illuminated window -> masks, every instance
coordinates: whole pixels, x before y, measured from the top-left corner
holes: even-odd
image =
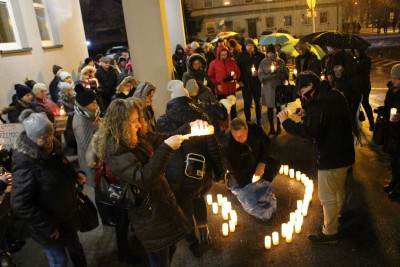
[[[50,26],[50,20],[48,14],[48,9],[47,11],[45,0],[33,0],[33,4],[39,29],[40,34],[42,43],[42,46],[50,46],[54,44],[53,39],[53,38]]]
[[[21,48],[20,41],[14,15],[11,4],[10,0],[0,0],[0,50],[9,50]]]

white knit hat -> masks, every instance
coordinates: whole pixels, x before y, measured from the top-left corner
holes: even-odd
[[[233,95],[231,95],[226,98],[220,100],[219,103],[220,103],[224,106],[227,111],[228,115],[230,113],[232,106],[236,104],[236,97]]]
[[[61,71],[57,73],[58,77],[62,80],[60,81],[64,81],[66,78],[71,77],[71,74],[66,71]]]
[[[200,47],[200,45],[197,41],[193,41],[190,45],[191,49],[194,50],[195,50]]]
[[[35,95],[41,91],[45,90],[48,91],[48,90],[47,86],[43,83],[37,83],[33,86],[32,91],[32,93]]]
[[[169,92],[170,90],[171,94],[171,99],[178,98],[178,97],[187,96],[188,98],[189,94],[188,92],[184,87],[183,82],[179,80],[171,80],[170,82],[169,80],[167,87]]]

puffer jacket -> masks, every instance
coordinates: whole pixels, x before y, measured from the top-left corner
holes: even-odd
[[[173,154],[172,159],[168,164],[166,173],[168,181],[177,198],[179,205],[184,208],[184,212],[188,216],[193,214],[189,213],[192,209],[191,205],[187,205],[187,201],[198,198],[202,198],[205,193],[211,188],[213,175],[213,171],[216,178],[221,178],[224,172],[221,150],[216,140],[215,136],[203,136],[201,137],[192,137],[187,141],[185,141],[180,149]],[[167,109],[166,114],[160,117],[156,125],[156,131],[163,133],[167,133],[175,132],[191,122],[199,119],[204,120],[208,120],[207,116],[187,97],[180,97],[170,101],[167,105]],[[205,157],[205,172],[201,180],[188,177],[185,173],[187,155],[190,153],[200,154]],[[197,222],[206,222],[206,211],[204,212],[200,202],[198,207],[194,206],[195,214],[200,215],[196,219]]]
[[[187,232],[187,225],[185,217],[176,202],[175,197],[165,177],[165,172],[166,166],[173,152],[169,146],[163,143],[156,148],[155,144],[147,145],[140,142],[135,148],[130,148],[121,144],[118,145],[112,142],[108,142],[106,154],[105,163],[110,167],[113,174],[120,179],[131,186],[132,190],[136,196],[148,196],[148,201],[143,201],[133,208],[129,209],[129,216],[137,236],[147,251],[156,251],[172,245],[184,237]]]
[[[18,123],[19,121],[19,116],[22,112],[23,110],[27,109],[31,109],[35,111],[36,112],[44,112],[46,111],[36,104],[32,102],[33,103],[28,103],[21,100],[15,95],[14,94],[12,98],[12,102],[9,106],[4,113],[7,113],[9,122],[12,123]]]
[[[77,216],[77,201],[75,189],[77,174],[73,167],[63,155],[61,151],[61,147],[56,141],[54,151],[50,155],[45,153],[27,137],[24,131],[17,140],[15,146],[12,158],[12,164],[13,182],[11,196],[11,205],[16,216],[26,222],[30,229],[33,238],[40,244],[47,244],[52,241],[49,237],[57,228],[62,236],[64,226],[68,229],[77,229],[79,225],[79,220]]]
[[[222,88],[221,91],[216,90],[217,95],[223,96],[227,96],[235,93],[236,89],[237,81],[231,79],[231,72],[234,72],[238,81],[240,78],[240,70],[236,62],[233,58],[228,55],[227,59],[223,60],[219,57],[222,51],[229,51],[227,47],[221,46],[217,48],[217,58],[211,62],[208,71],[208,75],[213,83],[217,86],[221,84]]]

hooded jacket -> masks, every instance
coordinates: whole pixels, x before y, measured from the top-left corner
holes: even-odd
[[[63,155],[61,151],[61,147],[56,141],[54,150],[51,154],[47,154],[28,138],[24,131],[17,140],[12,157],[13,186],[11,194],[11,204],[14,212],[17,217],[25,221],[31,230],[32,236],[38,243],[45,245],[52,241],[49,237],[57,228],[62,235],[64,227],[73,228],[77,229],[79,222],[77,215],[77,202],[75,189],[77,174],[73,167]]]
[[[237,79],[240,79],[240,70],[236,62],[229,54],[229,50],[224,46],[219,46],[217,49],[217,58],[211,62],[208,71],[208,75],[211,80],[216,86],[221,85],[221,91],[216,91],[217,95],[223,96],[227,96],[236,93],[236,88],[237,82],[231,78],[231,72],[235,73]],[[222,60],[220,56],[222,51],[228,51],[228,59]]]
[[[186,56],[184,48],[179,44],[177,44],[176,47],[175,52],[172,57],[173,61],[173,63],[177,76],[178,76],[177,79],[181,79],[183,74],[186,70],[186,66],[187,56]],[[178,50],[182,50],[182,53],[178,53]]]
[[[241,78],[240,79],[243,83],[246,89],[249,90],[251,89],[260,91],[261,89],[261,85],[257,75],[258,68],[261,62],[264,58],[265,56],[261,52],[260,53],[256,47],[255,50],[253,54],[248,53],[247,50],[241,53],[236,56],[236,60],[240,69],[241,74]],[[252,69],[253,65],[255,69],[255,75],[252,74]]]
[[[146,102],[146,98],[150,91],[154,90],[155,92],[156,88],[156,87],[150,83],[148,82],[143,82],[139,84],[134,93],[133,96],[134,97],[141,99],[145,104]],[[144,115],[146,120],[149,124],[150,129],[154,132],[155,126],[155,114],[153,109],[152,106],[146,106],[144,109]]]
[[[321,72],[321,64],[316,55],[307,49],[304,55],[299,55],[295,60],[295,66],[299,74],[300,73],[304,71],[311,71],[315,73],[315,74],[319,76]]]

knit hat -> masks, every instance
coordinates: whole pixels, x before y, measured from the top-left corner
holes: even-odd
[[[186,83],[185,87],[187,90],[190,96],[197,96],[199,93],[199,87],[197,81],[194,79],[189,79]]]
[[[54,75],[56,75],[58,71],[62,69],[63,68],[57,65],[53,65],[52,70]]]
[[[392,78],[399,79],[400,79],[400,64],[397,64],[393,66],[391,70],[391,74],[390,72]]]
[[[48,89],[47,86],[43,83],[37,83],[33,86],[32,93],[35,95],[40,92],[44,90],[46,90],[48,93]]]
[[[231,95],[226,98],[220,100],[219,103],[220,103],[224,106],[227,111],[228,115],[229,114],[233,105],[235,105],[236,101],[236,97],[232,95]]]
[[[249,38],[247,40],[246,38],[245,45],[245,46],[249,45],[253,45],[256,46],[256,45],[253,39]]]
[[[57,86],[60,91],[60,92],[64,92],[64,91],[69,89],[73,89],[74,85],[70,83],[66,82],[59,82]]]
[[[27,78],[24,83],[25,85],[32,89],[33,89],[33,87],[36,83],[37,82],[31,79],[29,79]]]
[[[93,90],[84,88],[82,84],[77,84],[75,87],[76,96],[76,100],[79,105],[83,107],[85,107],[92,103],[92,102],[96,100],[96,95]]]
[[[49,120],[46,114],[44,113],[36,113],[32,110],[30,109],[26,109],[20,114],[19,119],[19,120],[22,124],[26,133],[27,137],[32,140],[35,140],[48,134],[53,132],[53,125]]]
[[[190,44],[191,49],[194,50],[195,50],[200,47],[200,44],[198,42],[194,41]]]
[[[266,52],[269,53],[276,53],[275,46],[271,44],[267,46]]]
[[[63,70],[59,72],[58,71],[57,76],[61,79],[59,80],[64,81],[66,78],[71,77],[71,74],[66,71]]]
[[[171,99],[186,96],[188,97],[189,95],[188,91],[184,88],[183,82],[179,80],[171,80],[170,82],[169,80],[167,87],[169,92],[170,90],[171,94]]]
[[[32,91],[28,86],[20,84],[16,84],[14,87],[16,91],[17,98],[21,99],[22,98],[27,94],[32,93]]]

